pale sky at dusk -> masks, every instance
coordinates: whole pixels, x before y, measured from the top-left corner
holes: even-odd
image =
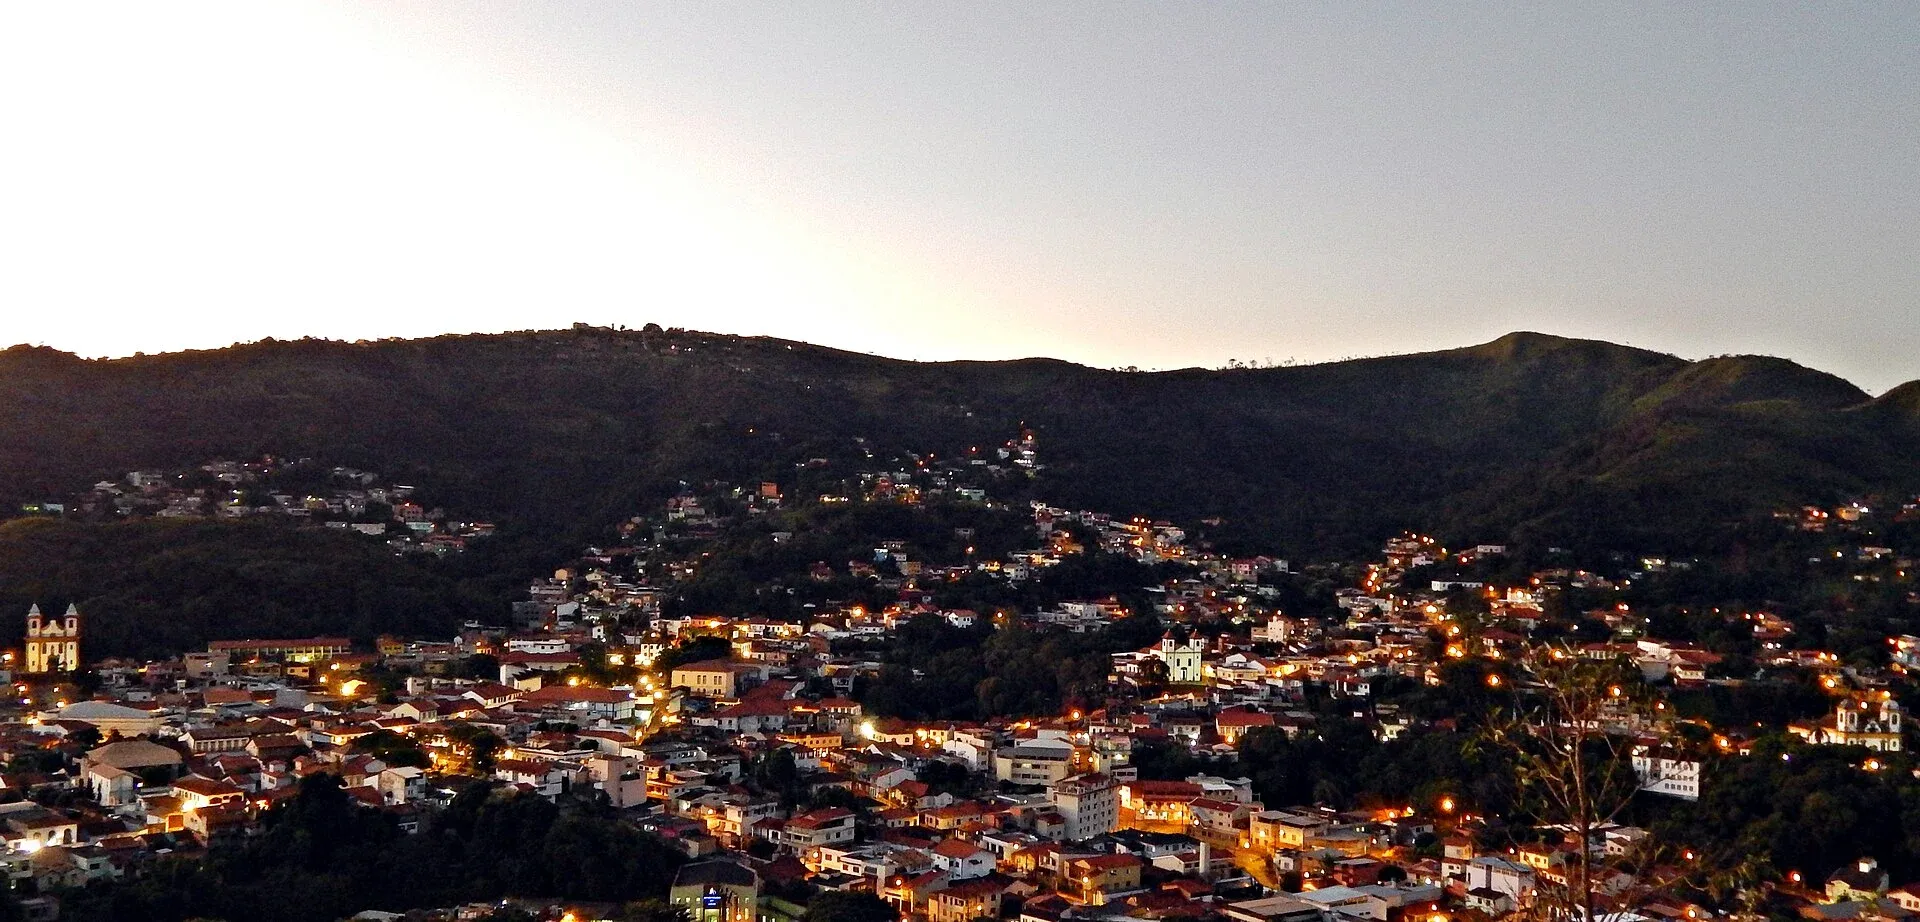
[[[1364,4],[284,3],[13,4],[0,9],[0,337],[104,356],[213,346],[268,336],[358,338],[649,321],[925,359],[1053,356],[1099,365],[1219,365],[1229,358],[1320,359],[1465,346],[1517,328],[1606,339],[1695,357],[1732,352],[1781,354],[1879,392],[1920,372],[1920,4]]]

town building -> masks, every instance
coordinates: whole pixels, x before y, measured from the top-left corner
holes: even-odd
[[[686,909],[694,922],[752,922],[756,919],[759,900],[759,877],[753,870],[730,861],[708,860],[682,866],[676,874],[669,895],[669,903]]]
[[[80,656],[81,620],[76,605],[70,604],[63,616],[57,619],[46,619],[36,603],[29,610],[27,618],[24,671],[30,674],[39,674],[74,671],[82,666]]]
[[[270,640],[231,640],[210,642],[208,652],[213,654],[226,653],[234,662],[245,658],[276,659],[296,663],[307,663],[349,654],[352,646],[347,638],[329,637]]]
[[[1661,746],[1643,744],[1635,747],[1632,753],[1632,765],[1641,782],[1641,790],[1696,802],[1701,794],[1702,764],[1700,760]]]
[[[1788,725],[1789,732],[1817,745],[1856,745],[1883,752],[1900,752],[1903,748],[1904,709],[1888,694],[1875,699],[1864,697],[1851,697],[1844,699],[1837,705],[1833,716],[1816,721],[1797,721]]]
[[[1063,836],[1066,840],[1077,841],[1117,829],[1119,816],[1119,790],[1112,777],[1102,773],[1084,773],[1063,779],[1053,784],[1049,790],[1055,809],[1065,820]]]

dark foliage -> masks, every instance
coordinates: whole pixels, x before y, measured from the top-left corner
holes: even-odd
[[[68,602],[78,602],[86,617],[88,655],[167,656],[223,638],[345,635],[365,641],[380,633],[446,634],[467,618],[504,621],[505,605],[483,587],[448,574],[434,563],[399,559],[379,543],[330,530],[285,528],[266,524],[207,521],[144,520],[95,525],[44,519],[21,519],[0,523],[0,632],[18,636],[28,603],[38,602],[56,612]]]
[[[899,915],[890,904],[868,892],[831,890],[816,895],[808,904],[801,922],[894,922]]]
[[[876,714],[914,719],[957,718],[1063,713],[1067,708],[1096,708],[1105,698],[1112,653],[1146,643],[1129,622],[1151,622],[1151,618],[1128,618],[1105,630],[1083,634],[1054,631],[1030,631],[1016,624],[997,630],[984,624],[968,631],[955,628],[936,616],[924,615],[903,624],[885,653],[887,663],[878,679],[867,689],[862,702]]]
[[[601,901],[624,901],[663,896],[681,856],[617,820],[612,810],[590,799],[566,798],[559,803],[501,792],[486,784],[474,784],[460,794],[430,830],[411,836],[400,833],[388,817],[356,806],[332,775],[305,778],[297,798],[269,813],[262,834],[204,861],[164,859],[142,878],[64,893],[63,918],[78,920],[140,919],[164,922],[203,917],[242,922],[329,922],[370,907],[396,911],[515,895]]]
[[[268,342],[215,351],[97,361],[21,346],[0,356],[0,502],[51,499],[139,466],[187,466],[216,456],[307,455],[428,483],[449,507],[587,538],[682,480],[770,481],[805,489],[805,458],[847,459],[858,437],[889,448],[948,454],[999,443],[1023,424],[1038,432],[1047,467],[1038,486],[1054,500],[1095,508],[1195,521],[1225,516],[1214,537],[1301,552],[1353,551],[1416,521],[1500,534],[1513,529],[1559,544],[1692,540],[1701,526],[1796,501],[1920,486],[1920,429],[1909,387],[1875,400],[1842,380],[1780,360],[1740,356],[1699,362],[1598,342],[1520,333],[1471,349],[1289,368],[1123,374],[1050,361],[924,364],[891,361],[794,343],[697,333],[579,330],[370,343]]]

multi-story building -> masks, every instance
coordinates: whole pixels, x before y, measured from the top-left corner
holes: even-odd
[[[671,672],[670,681],[673,686],[686,687],[692,694],[710,698],[731,699],[736,698],[765,674],[763,666],[726,660],[709,660],[676,666]]]
[[[1488,890],[1496,892],[1518,903],[1525,903],[1533,891],[1535,880],[1535,870],[1526,866],[1499,856],[1481,856],[1470,859],[1466,865],[1466,885],[1469,890]]]
[[[994,769],[997,780],[1024,785],[1048,785],[1061,780],[1073,773],[1073,747],[1070,743],[1054,740],[1030,740],[994,752]]]
[[[1063,779],[1050,786],[1049,793],[1058,813],[1065,819],[1064,838],[1070,841],[1086,839],[1118,828],[1119,806],[1118,787],[1110,776],[1100,773],[1084,773]]]
[[[1281,849],[1299,849],[1305,847],[1307,840],[1330,827],[1330,821],[1322,816],[1274,810],[1255,813],[1250,817],[1247,847],[1269,852]]]
[[[928,922],[971,922],[976,919],[993,919],[999,917],[1006,885],[994,879],[984,878],[953,883],[933,893],[927,903]]]
[[[1661,794],[1695,802],[1700,798],[1702,761],[1664,747],[1640,744],[1633,749],[1632,764],[1641,782],[1641,789],[1650,793]]]
[[[1074,859],[1066,863],[1065,873],[1067,887],[1077,899],[1086,904],[1101,905],[1120,895],[1137,891],[1141,888],[1142,872],[1145,863],[1136,856],[1124,854],[1109,854]]]
[[[843,808],[826,808],[795,816],[785,823],[783,834],[784,842],[796,853],[804,854],[814,848],[851,842],[855,835],[855,815]]]

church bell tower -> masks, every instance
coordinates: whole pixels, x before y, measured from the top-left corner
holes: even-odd
[[[72,603],[61,618],[47,619],[36,604],[30,608],[27,618],[25,672],[32,674],[67,672],[80,668],[79,644],[80,638],[80,614]]]

